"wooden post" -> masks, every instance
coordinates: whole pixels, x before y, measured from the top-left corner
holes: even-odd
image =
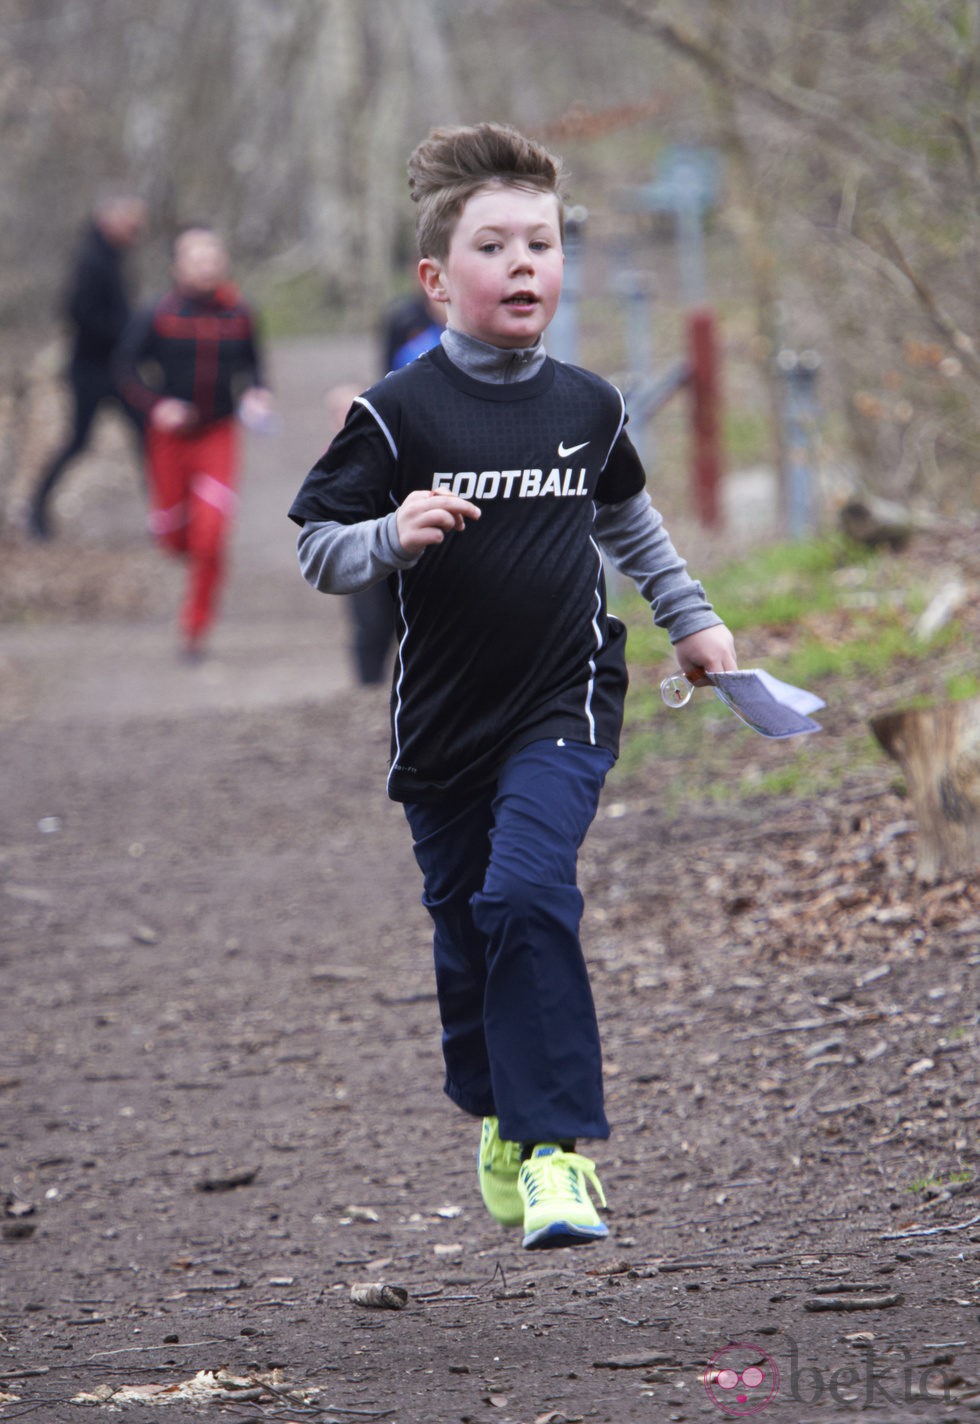
[[[888,712],[871,718],[870,728],[881,746],[903,769],[918,828],[918,876],[924,880],[934,880],[944,874],[968,873],[980,869],[980,697],[931,708]]]
[[[721,458],[720,453],[720,389],[715,316],[711,310],[699,309],[690,313],[688,327],[691,378],[693,459],[692,464],[693,501],[696,517],[707,528],[719,528],[721,524],[720,493]]]

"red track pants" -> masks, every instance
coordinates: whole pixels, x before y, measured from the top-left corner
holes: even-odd
[[[147,429],[146,443],[150,501],[149,528],[162,547],[189,562],[188,590],[180,617],[181,630],[189,640],[198,640],[211,624],[216,611],[218,590],[226,567],[226,543],[237,504],[238,443],[235,422],[229,419],[190,435]]]

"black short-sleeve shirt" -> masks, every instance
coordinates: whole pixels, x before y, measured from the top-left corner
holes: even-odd
[[[398,801],[432,801],[470,793],[491,783],[504,757],[539,738],[564,737],[617,751],[626,680],[624,627],[607,613],[602,563],[594,532],[595,504],[625,501],[645,488],[645,473],[625,430],[624,402],[617,389],[589,371],[548,360],[531,379],[500,385],[477,380],[462,372],[439,346],[358,397],[342,431],[307,477],[289,513],[295,521],[359,522],[388,515],[412,490],[447,489],[477,503],[482,515],[390,579],[397,613],[398,649],[392,692],[392,754],[388,793]]]

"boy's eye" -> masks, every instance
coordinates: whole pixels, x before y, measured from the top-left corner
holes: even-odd
[[[549,250],[551,244],[547,240],[541,239],[530,242],[531,249],[537,251],[544,251]]]
[[[495,252],[501,249],[499,242],[487,241],[480,244],[479,250],[482,252]]]

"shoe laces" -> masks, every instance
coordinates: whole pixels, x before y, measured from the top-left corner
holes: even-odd
[[[509,1176],[516,1175],[520,1167],[520,1156],[521,1148],[518,1142],[503,1139],[485,1127],[482,1149],[482,1161],[484,1170],[501,1172]]]
[[[563,1194],[569,1193],[578,1201],[588,1199],[582,1184],[582,1178],[593,1187],[602,1206],[608,1205],[597,1174],[594,1162],[578,1153],[557,1149],[551,1153],[526,1159],[522,1169],[526,1176],[526,1185],[531,1205],[535,1205],[539,1196],[552,1192]]]

